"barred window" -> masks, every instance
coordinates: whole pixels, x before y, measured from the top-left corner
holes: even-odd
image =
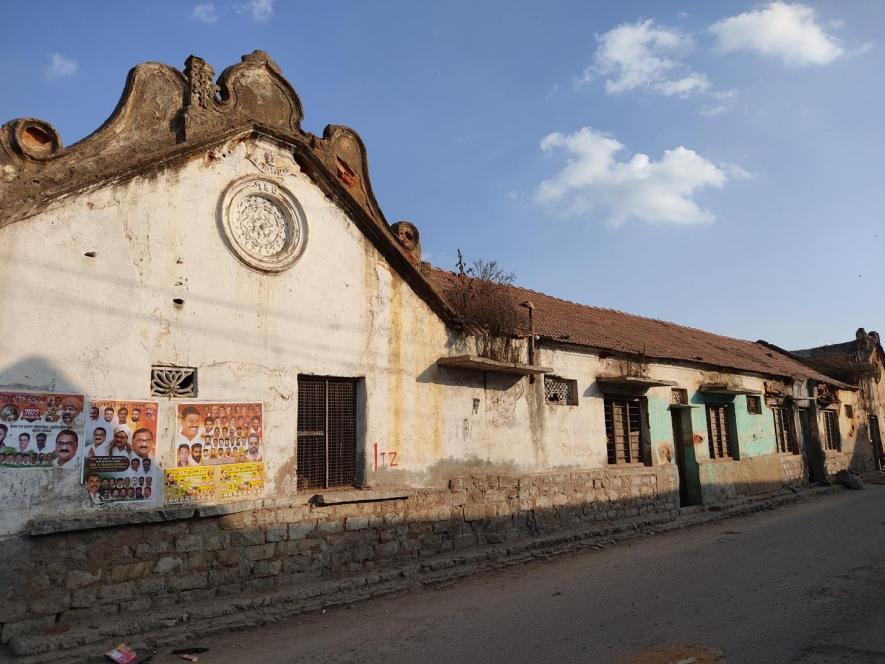
[[[642,450],[642,416],[639,398],[604,398],[604,404],[608,454],[608,463],[613,464],[621,464],[640,463],[644,461]]]
[[[733,458],[732,444],[730,436],[729,419],[729,406],[724,404],[706,404],[706,411],[710,458],[715,459]]]
[[[838,424],[838,417],[835,411],[829,410],[822,411],[823,419],[823,428],[825,449],[840,451],[841,445],[840,434]]]
[[[747,408],[747,412],[751,414],[761,414],[762,411],[761,406],[761,397],[757,396],[747,396],[746,399]]]
[[[845,414],[846,418],[850,419],[854,419],[854,415],[853,406],[847,404],[844,406]]]
[[[577,392],[577,381],[563,378],[557,376],[545,375],[544,380],[545,396],[547,404],[568,405],[578,405]]]
[[[798,448],[796,439],[792,408],[788,407],[772,407],[775,429],[776,445],[778,453],[798,453]]]

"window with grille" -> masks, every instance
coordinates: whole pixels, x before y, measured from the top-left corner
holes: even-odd
[[[747,412],[751,414],[761,414],[762,410],[761,405],[761,397],[757,396],[746,396]]]
[[[641,404],[639,398],[604,398],[604,404],[608,454],[608,463],[613,464],[623,464],[640,463],[644,461],[642,446],[642,421]]]
[[[547,403],[561,405],[578,405],[577,392],[577,385],[576,381],[555,376],[545,375],[544,379],[545,397]]]
[[[356,381],[351,379],[298,376],[298,400],[297,467],[298,489],[319,489],[354,485],[356,478]]]
[[[840,434],[838,424],[838,417],[835,411],[829,410],[822,411],[823,419],[823,428],[825,448],[829,450],[841,450]]]
[[[844,406],[845,414],[846,418],[851,419],[855,418],[854,417],[853,406],[845,404],[847,405]]]
[[[775,429],[776,445],[778,453],[798,453],[798,448],[796,439],[792,408],[786,407],[772,407]]]
[[[710,455],[711,459],[733,458],[731,437],[729,425],[729,406],[722,404],[706,404],[706,410]]]

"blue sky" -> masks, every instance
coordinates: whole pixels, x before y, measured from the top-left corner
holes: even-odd
[[[3,5],[6,30],[0,54],[0,122],[32,116],[52,122],[67,146],[96,129],[113,110],[130,67],[149,59],[179,66],[193,52],[220,71],[254,49],[267,50],[299,93],[305,109],[304,129],[318,133],[329,123],[353,126],[366,142],[374,189],[388,220],[409,219],[420,228],[425,256],[437,266],[453,268],[458,247],[469,258],[494,259],[517,274],[517,284],[568,299],[682,323],[741,338],[764,339],[792,348],[849,340],[857,326],[885,329],[882,287],[885,282],[882,167],[885,52],[885,2],[748,3],[744,2],[445,2],[290,2],[265,0],[68,3],[6,0]]]

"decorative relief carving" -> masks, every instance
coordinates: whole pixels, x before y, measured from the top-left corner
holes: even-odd
[[[289,268],[297,261],[304,249],[307,238],[307,228],[302,209],[292,194],[275,182],[259,176],[251,176],[235,182],[224,192],[220,204],[220,224],[230,249],[243,263],[255,269],[267,272],[278,272]]]
[[[238,202],[231,225],[232,232],[237,243],[253,256],[265,258],[276,255],[283,250],[290,231],[283,210],[271,200],[258,195],[248,195]]]

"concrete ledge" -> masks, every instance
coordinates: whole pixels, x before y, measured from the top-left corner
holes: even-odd
[[[401,489],[356,489],[344,491],[334,491],[310,496],[309,494],[282,500],[273,498],[248,500],[217,504],[171,504],[155,509],[123,509],[111,507],[98,507],[94,510],[75,512],[61,516],[37,517],[28,521],[25,532],[29,536],[42,536],[57,533],[97,529],[128,525],[166,522],[196,518],[208,518],[229,515],[258,509],[296,507],[312,503],[317,506],[325,506],[407,499],[412,495],[412,491]]]
[[[99,508],[94,511],[76,512],[61,516],[34,518],[27,522],[25,533],[31,536],[40,536],[58,533],[114,527],[118,526],[165,522],[196,518],[220,516],[262,508],[264,500],[249,500],[215,505],[168,505],[162,508],[152,509],[129,509]]]
[[[357,503],[376,502],[394,500],[404,500],[410,498],[411,492],[404,490],[371,490],[334,491],[315,495],[312,500],[313,504],[319,506],[327,506]]]

